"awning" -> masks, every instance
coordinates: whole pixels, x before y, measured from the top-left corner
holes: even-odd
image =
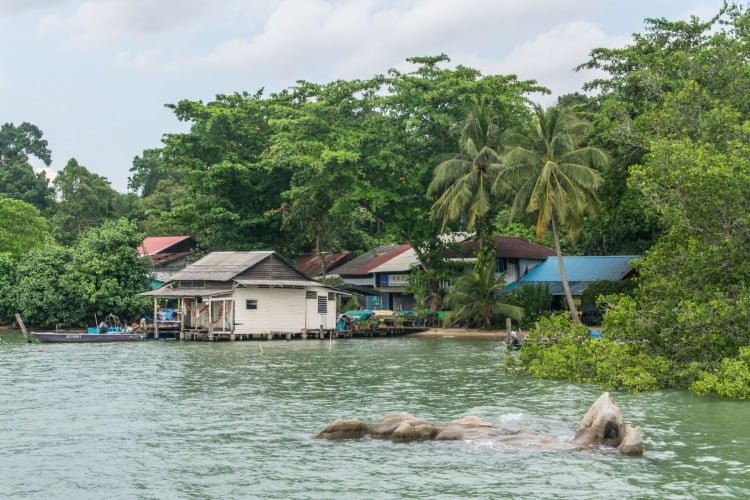
[[[234,290],[225,288],[221,289],[199,288],[168,288],[168,287],[138,294],[140,296],[163,297],[171,298],[188,297],[210,297],[231,294]]]
[[[247,286],[290,286],[317,287],[330,288],[318,282],[306,280],[276,280],[270,279],[266,280],[260,279],[236,279],[235,282],[240,285]]]

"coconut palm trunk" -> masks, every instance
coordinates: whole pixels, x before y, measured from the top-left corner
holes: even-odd
[[[477,258],[474,270],[478,273],[488,268],[492,268],[494,273],[494,265],[496,254],[493,234],[492,233],[492,222],[488,216],[485,216],[477,219],[476,228],[478,239],[478,245]]]
[[[573,321],[579,323],[581,322],[579,317],[573,300],[572,293],[568,279],[564,264],[564,260],[562,254],[560,242],[559,231],[554,215],[553,215],[550,222],[554,240],[556,254],[563,288],[569,313]]]

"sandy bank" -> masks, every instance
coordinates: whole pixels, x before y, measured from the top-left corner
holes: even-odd
[[[458,328],[434,328],[427,331],[409,334],[410,337],[422,337],[433,338],[437,337],[446,338],[463,338],[480,339],[503,340],[507,340],[507,332],[504,330],[485,330]]]

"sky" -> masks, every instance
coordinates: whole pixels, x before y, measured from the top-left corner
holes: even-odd
[[[478,68],[485,74],[514,74],[523,79],[533,79],[553,91],[539,102],[552,105],[557,96],[576,91],[596,73],[572,71],[595,47],[623,47],[634,33],[643,32],[644,18],[686,19],[693,14],[706,19],[720,10],[722,0],[184,0],[0,0],[0,123],[32,122],[41,129],[53,155],[50,178],[73,157],[88,169],[109,179],[116,190],[125,192],[133,158],[149,148],[158,147],[163,134],[188,130],[164,105],[184,99],[210,101],[218,94],[281,90],[301,80],[323,83],[338,79],[366,78],[394,68],[409,71],[408,57],[447,54],[453,63]]]

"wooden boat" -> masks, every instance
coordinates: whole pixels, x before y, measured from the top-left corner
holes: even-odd
[[[31,335],[41,342],[48,343],[60,343],[64,342],[71,343],[119,342],[125,342],[140,341],[144,340],[144,336],[139,333],[112,332],[104,333],[72,332],[31,332]]]
[[[31,332],[31,335],[41,342],[48,343],[89,343],[112,342],[125,342],[142,341],[146,337],[141,333],[136,333],[129,329],[123,329],[119,319],[116,315],[109,314],[98,327],[89,327],[86,332]]]

